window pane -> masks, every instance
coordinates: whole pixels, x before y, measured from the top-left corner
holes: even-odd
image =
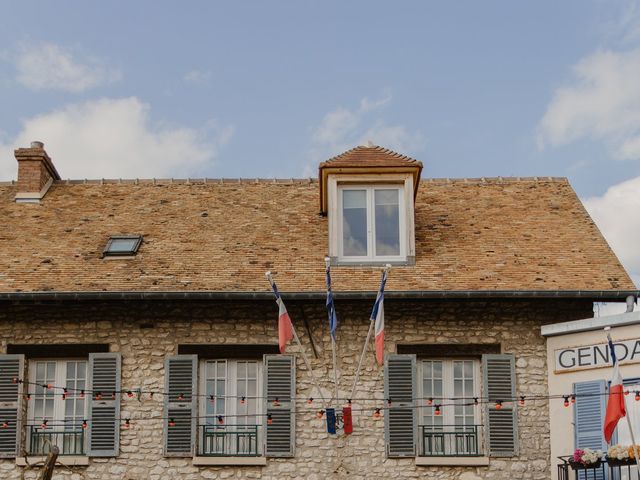
[[[398,189],[377,189],[375,192],[375,249],[377,256],[395,256],[400,255],[400,242]]]
[[[367,219],[366,196],[366,190],[343,190],[343,250],[342,254],[345,256],[367,256]]]
[[[109,248],[109,252],[133,252],[138,242],[137,238],[132,239],[112,239]]]

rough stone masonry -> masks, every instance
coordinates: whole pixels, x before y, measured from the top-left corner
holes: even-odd
[[[162,452],[162,420],[143,420],[163,416],[163,398],[128,399],[124,395],[121,401],[122,417],[131,418],[131,428],[120,432],[120,455],[114,458],[91,458],[88,466],[57,467],[53,478],[71,480],[259,479],[272,480],[305,479],[374,479],[419,478],[472,480],[483,479],[550,479],[549,444],[548,406],[546,401],[532,401],[518,409],[519,456],[515,458],[491,458],[488,467],[417,467],[413,458],[385,458],[384,422],[374,420],[370,413],[354,412],[354,433],[349,436],[327,434],[324,421],[315,417],[316,406],[297,405],[294,458],[268,458],[265,467],[196,467],[190,458],[164,458]],[[275,304],[266,302],[224,303],[178,301],[134,302],[88,302],[5,304],[0,307],[0,353],[6,352],[8,344],[108,343],[111,351],[122,353],[122,388],[164,389],[164,356],[177,353],[177,344],[277,344]],[[540,335],[540,325],[592,316],[592,304],[588,301],[557,300],[427,301],[390,301],[386,303],[386,352],[395,352],[397,344],[499,344],[502,352],[516,354],[517,391],[525,395],[546,394],[546,351],[544,339]],[[288,302],[289,311],[327,396],[333,391],[330,348],[326,312],[322,302],[304,304]],[[367,332],[371,302],[338,302],[336,306],[339,315],[338,344],[341,396],[348,395],[360,351]],[[374,364],[373,349],[369,351],[357,395],[375,396],[383,404],[383,369]],[[36,479],[37,470],[16,466],[16,459],[2,459],[0,463],[0,478],[7,480]],[[287,352],[297,354],[297,396],[311,395],[310,378],[295,346]],[[319,350],[319,359],[313,357],[308,334],[302,323],[303,313],[308,318],[311,334]],[[375,405],[354,401],[354,407]]]

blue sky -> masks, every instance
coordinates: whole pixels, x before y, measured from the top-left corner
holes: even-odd
[[[529,176],[567,176],[637,283],[640,278],[640,256],[635,245],[640,230],[640,3],[631,1],[446,2],[304,1],[252,2],[36,2],[0,2],[0,181],[15,178],[15,162],[10,149],[42,139],[63,177],[295,177],[315,175],[317,162],[368,140],[423,160],[428,177]]]

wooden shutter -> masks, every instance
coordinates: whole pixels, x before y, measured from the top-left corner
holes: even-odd
[[[575,448],[588,448],[606,451],[607,447],[603,434],[602,421],[604,417],[606,408],[606,380],[596,380],[594,381],[579,382],[573,384],[573,391],[577,398],[574,408],[575,442]],[[590,472],[589,478],[596,480],[602,480],[606,477],[599,468],[597,472]],[[579,479],[586,479],[584,472],[580,472]],[[567,452],[570,453],[574,451],[567,445]]]
[[[295,357],[288,355],[264,355],[264,382],[265,409],[267,416],[271,414],[272,424],[268,425],[265,418],[264,424],[266,433],[265,455],[273,457],[294,457],[295,447]],[[277,397],[279,405],[273,405]]]
[[[120,418],[121,384],[121,353],[90,353],[89,358],[89,389],[92,393],[89,402],[88,455],[95,457],[110,457],[117,456],[119,451]],[[101,399],[96,398],[97,393],[101,393]]]
[[[385,368],[384,372],[385,388],[385,402],[391,399],[391,406],[386,410],[385,419],[385,435],[387,456],[396,457],[415,456],[416,448],[416,414],[414,406],[414,393],[416,389],[416,355],[409,355],[391,354],[385,356]]]
[[[164,411],[164,455],[176,457],[193,456],[195,450],[197,426],[197,355],[178,355],[165,357],[165,380]],[[170,421],[174,421],[176,425],[169,426]]]
[[[0,428],[0,458],[15,458],[19,453],[21,438],[22,423],[19,417],[22,405],[21,402],[23,394],[23,383],[14,382],[14,379],[23,380],[24,364],[24,355],[0,355],[0,424],[4,422],[8,422],[8,428]]]
[[[482,356],[484,392],[489,401],[486,407],[486,432],[488,455],[495,457],[511,457],[517,455],[517,417],[515,397],[515,365],[514,356],[510,354],[490,354]],[[504,402],[501,409],[495,408],[497,400]]]

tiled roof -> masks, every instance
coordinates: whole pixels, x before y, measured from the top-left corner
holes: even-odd
[[[40,204],[15,204],[16,185],[0,185],[0,292],[69,291],[268,291],[264,271],[272,269],[282,291],[322,291],[324,287],[324,260],[328,247],[327,218],[317,214],[318,183],[314,180],[156,180],[55,182]],[[392,269],[387,288],[391,290],[609,290],[635,287],[565,179],[502,179],[422,180],[416,201],[416,265]],[[379,279],[379,267],[334,267],[333,280],[336,291],[376,291]],[[110,234],[144,234],[144,241],[136,257],[128,259],[101,259],[101,253]]]
[[[334,167],[338,168],[345,167],[364,167],[374,165],[380,167],[417,167],[422,168],[422,163],[410,157],[376,145],[369,146],[358,146],[319,164],[319,168]]]

